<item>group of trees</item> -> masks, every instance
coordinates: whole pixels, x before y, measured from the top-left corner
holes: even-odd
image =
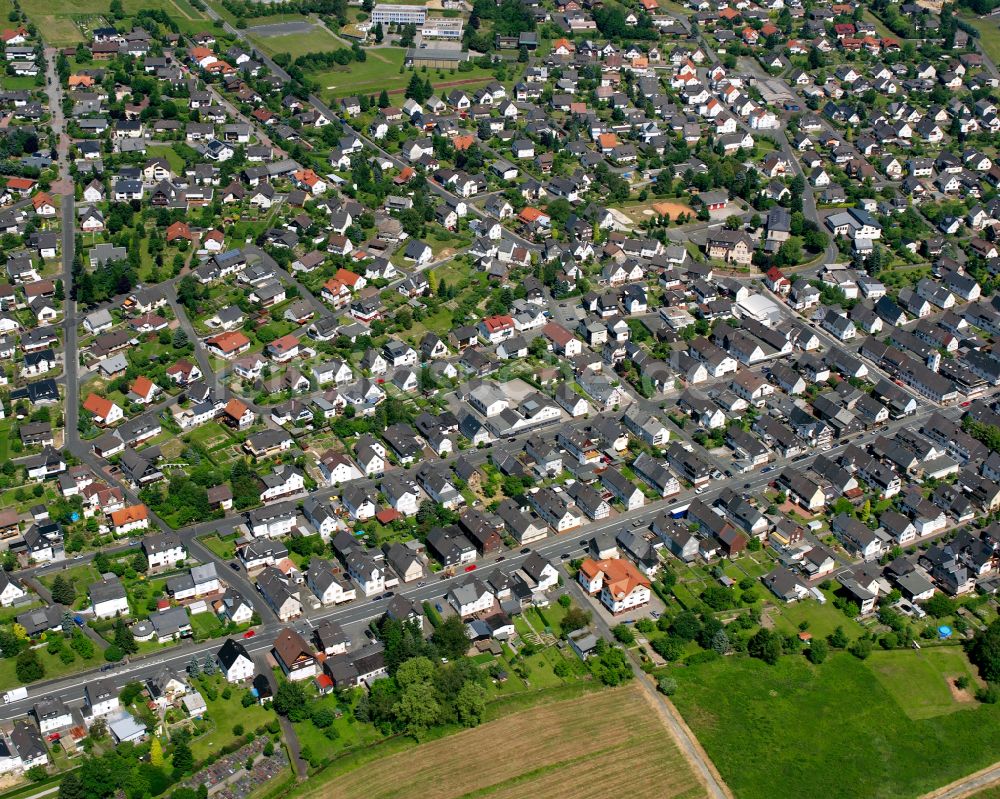
[[[638,21],[634,26],[627,22],[623,7],[609,4],[593,8],[592,12],[595,23],[602,34],[609,39],[618,40],[622,39],[635,40],[658,41],[660,34],[653,26],[651,17],[644,13],[639,15]]]
[[[77,250],[74,260],[74,276],[72,291],[74,298],[82,305],[88,308],[95,306],[117,295],[129,293],[138,281],[138,268],[126,260],[106,263],[92,272],[84,269],[81,251]],[[79,269],[76,265],[79,260]]]
[[[355,708],[355,718],[372,724],[386,734],[401,732],[419,738],[434,726],[455,723],[471,726],[479,723],[485,710],[487,674],[465,656],[469,643],[461,619],[453,616],[439,623],[429,641],[423,638],[420,627],[414,622],[383,619],[378,632],[384,644],[388,679],[376,681],[368,695],[361,697]],[[310,710],[299,686],[284,682],[279,688],[274,701],[275,711],[293,721],[302,721],[308,718],[320,729],[331,726],[323,712]]]
[[[140,490],[140,499],[158,514],[169,518],[179,527],[195,522],[211,518],[213,512],[209,503],[206,489],[218,483],[202,484],[192,477],[180,472],[174,472],[165,488],[160,482]],[[254,505],[259,501],[259,490],[254,499]]]
[[[493,24],[493,33],[501,36],[517,36],[521,33],[535,30],[535,23],[534,18],[526,5],[517,0],[503,0],[499,3],[489,0],[475,0],[468,30],[478,30],[480,20],[490,20]],[[492,49],[494,43],[490,40],[488,49]]]
[[[347,24],[347,0],[288,0],[284,2],[266,3],[253,2],[252,0],[223,0],[222,4],[225,9],[238,19],[290,14],[308,15],[313,14],[336,17],[341,24]]]
[[[1000,427],[991,424],[980,422],[970,416],[966,416],[962,422],[962,427],[964,431],[984,444],[992,451],[996,452],[1000,452]]]
[[[355,61],[364,62],[367,56],[364,50],[356,44],[350,48],[340,48],[332,51],[312,52],[298,56],[291,64],[304,72],[321,71],[337,66],[345,66]],[[285,62],[284,66],[290,66],[286,58],[281,59]],[[275,56],[276,63],[281,64]],[[278,54],[282,57],[287,54]]]
[[[434,88],[429,76],[422,79],[419,73],[414,72],[411,76],[404,94],[404,98],[411,99],[418,103],[423,103],[434,94]]]
[[[77,768],[64,774],[60,783],[56,799],[104,799],[122,795],[128,799],[143,799],[152,795],[163,795],[164,789],[193,770],[194,762],[188,742],[189,733],[184,729],[175,735],[170,767],[166,765],[162,746],[158,738],[143,744],[122,743],[99,755],[85,755]],[[203,784],[195,788],[179,788],[170,793],[170,799],[207,799],[207,786]]]

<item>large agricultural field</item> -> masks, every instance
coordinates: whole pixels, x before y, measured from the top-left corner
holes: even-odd
[[[321,773],[298,796],[310,799],[391,799],[404,796],[419,796],[423,799],[455,799],[468,796],[489,796],[495,799],[518,799],[525,796],[584,799],[607,797],[610,786],[627,785],[630,799],[693,799],[706,794],[639,686],[634,685],[540,706],[388,756],[375,763],[324,778]]]
[[[866,662],[840,652],[816,668],[800,657],[783,657],[775,667],[751,658],[730,658],[670,671],[680,686],[672,699],[735,794],[742,799],[773,798],[776,784],[789,796],[913,798],[987,766],[997,759],[993,742],[1000,717],[1000,707],[978,703],[950,689],[950,680],[973,670],[959,648],[941,650],[874,652]]]

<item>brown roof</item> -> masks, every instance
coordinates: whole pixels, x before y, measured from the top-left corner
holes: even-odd
[[[207,497],[210,503],[213,504],[232,499],[232,492],[230,487],[225,484],[210,487],[207,491]]]
[[[299,633],[293,629],[285,627],[278,635],[273,645],[274,652],[286,666],[290,666],[303,657],[314,658],[314,653],[312,649]]]

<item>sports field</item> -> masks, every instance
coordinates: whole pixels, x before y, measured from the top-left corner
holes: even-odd
[[[627,795],[631,799],[693,799],[706,794],[662,724],[642,689],[633,685],[529,709],[474,728],[385,757],[344,774],[327,777],[319,773],[299,795],[311,799],[393,799],[410,795],[428,799],[455,799],[472,796],[488,796],[492,799],[521,799],[529,795],[551,799],[605,799],[609,795]]]

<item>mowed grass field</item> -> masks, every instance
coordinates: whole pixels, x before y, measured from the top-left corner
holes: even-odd
[[[981,48],[994,63],[1000,62],[1000,19],[994,17],[980,18],[970,15],[962,15],[963,19],[975,27],[979,31]]]
[[[918,652],[901,650],[874,653],[868,665],[882,685],[897,701],[908,716],[913,719],[923,719],[967,709],[974,700],[972,694],[968,691],[958,700],[952,686],[955,679],[965,675],[975,685],[977,675],[975,670],[961,649],[957,647],[924,648]]]
[[[344,67],[310,73],[310,77],[317,81],[320,87],[320,94],[329,100],[356,94],[377,95],[384,87],[394,98],[392,102],[402,104],[402,94],[413,74],[410,69],[401,70],[406,50],[399,48],[380,48],[367,50],[367,60],[362,63],[355,62]],[[493,72],[476,67],[467,72],[444,70],[439,78],[438,70],[420,71],[421,77],[429,77],[440,96],[444,96],[452,87],[459,87],[466,91],[470,91],[494,79]]]
[[[297,796],[312,799],[390,799],[419,796],[423,799],[454,799],[473,796],[488,796],[492,799],[521,799],[531,795],[548,799],[606,799],[609,793],[635,799],[693,799],[706,794],[640,688],[634,685],[535,707],[456,734],[393,754],[350,771],[325,778],[321,772]]]
[[[307,32],[284,35],[268,36],[255,34],[251,31],[249,35],[253,42],[265,52],[272,56],[279,53],[287,53],[294,59],[305,54],[331,51],[347,47],[321,27],[315,26]],[[260,24],[280,24],[267,20]]]
[[[988,766],[996,760],[995,731],[1000,720],[1000,706],[944,698],[948,677],[960,672],[962,652],[955,648],[945,657],[923,651],[875,653],[865,662],[845,653],[836,653],[817,668],[801,657],[784,656],[774,668],[751,658],[729,658],[669,672],[680,684],[672,699],[735,794],[742,799],[774,799],[776,786],[781,786],[780,796],[821,796],[827,799],[865,797],[911,799]]]

